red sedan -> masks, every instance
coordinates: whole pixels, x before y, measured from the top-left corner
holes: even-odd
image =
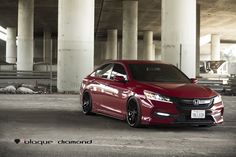
[[[206,87],[196,84],[196,79],[189,79],[186,75],[173,65],[150,61],[139,61],[121,60],[119,61],[110,61],[102,65],[85,78],[83,80],[80,91],[81,101],[83,112],[85,114],[96,113],[127,121],[128,124],[133,127],[137,127],[141,125],[176,124],[185,124],[203,126],[210,126],[224,122],[223,119],[224,106],[220,95],[216,92]]]

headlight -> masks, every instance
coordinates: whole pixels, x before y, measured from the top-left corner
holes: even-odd
[[[165,96],[163,96],[161,95],[150,91],[144,90],[144,94],[146,97],[148,99],[157,101],[169,103],[174,103],[170,100],[171,99]]]
[[[220,95],[219,95],[215,97],[214,96],[213,102],[214,104],[222,102],[222,99]]]

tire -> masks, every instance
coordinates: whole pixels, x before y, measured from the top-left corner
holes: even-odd
[[[87,92],[86,91],[83,95],[83,99],[82,110],[85,115],[89,115],[92,114],[92,99],[89,93]]]
[[[128,101],[127,110],[127,114],[126,119],[129,126],[137,128],[138,127],[140,127],[141,123],[141,114],[139,105],[135,99],[133,98],[132,98]]]

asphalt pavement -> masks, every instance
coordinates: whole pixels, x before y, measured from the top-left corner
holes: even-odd
[[[173,157],[184,156],[189,157],[194,156],[202,157],[225,156],[236,156],[236,96],[223,96],[223,100],[225,105],[224,124],[212,127],[207,127],[203,128],[197,127],[175,126],[161,126],[137,128],[132,128],[127,125],[126,122],[98,115],[86,116],[82,114],[78,95],[65,95],[61,94],[43,95],[10,95],[2,94],[0,97],[0,157],[70,157],[79,156],[84,157],[91,156],[112,157],[131,156],[129,157],[169,156]]]

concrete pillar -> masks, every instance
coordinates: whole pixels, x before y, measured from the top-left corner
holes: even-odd
[[[196,0],[163,0],[162,3],[162,32],[161,39],[162,37],[162,52],[163,60],[168,63],[172,64],[176,66],[180,69],[189,77],[196,77]]]
[[[57,47],[58,43],[57,38],[54,38],[52,41],[52,50],[53,54],[52,57],[53,55],[52,59],[56,59],[57,58],[57,54],[59,53],[57,53],[58,47],[57,49],[58,45]]]
[[[197,4],[196,13],[196,77],[200,77],[200,4]]]
[[[162,61],[162,57],[161,48],[161,41],[156,40],[155,43],[155,60]]]
[[[43,44],[43,59],[45,63],[50,63],[51,61],[52,45],[51,32],[49,31],[44,31]]]
[[[137,39],[138,21],[138,1],[124,0],[123,3],[123,20],[122,45],[122,59],[137,59]]]
[[[118,40],[118,47],[117,52],[118,50],[117,55],[117,59],[121,60],[122,58],[122,39],[120,40]]]
[[[151,60],[155,60],[156,54],[156,46],[154,42],[152,45],[152,49],[153,53],[152,51],[153,56]]]
[[[110,29],[112,30],[108,30],[107,33],[107,39],[106,54],[106,58],[104,59],[115,59],[113,60],[117,59],[117,29]]]
[[[16,61],[17,54],[16,51],[16,28],[11,27],[7,27],[7,31],[6,46],[6,62],[9,63],[14,63],[15,65]]]
[[[34,26],[34,0],[19,0],[18,7],[18,36],[17,55],[17,70],[21,70],[32,71],[33,69],[33,56],[34,42],[33,38]]]
[[[222,59],[219,57],[221,57],[220,50],[220,35],[218,34],[212,34],[211,37],[211,60],[218,60]]]
[[[145,31],[143,37],[143,56],[144,58],[142,59],[149,60],[155,60],[155,51],[153,51],[153,32],[151,31]]]
[[[79,92],[80,86],[82,79],[86,76],[93,70],[94,66],[94,0],[59,0],[58,20],[58,70],[57,87],[59,92]]]

